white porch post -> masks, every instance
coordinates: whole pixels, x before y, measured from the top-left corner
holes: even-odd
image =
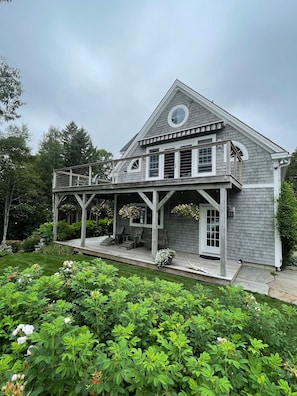
[[[151,247],[152,251],[152,256],[155,257],[158,249],[158,208],[157,210],[158,202],[158,192],[155,190],[153,190],[152,209],[152,243]]]
[[[220,209],[219,214],[220,214],[219,218],[220,240],[220,275],[222,276],[226,276],[226,272],[227,252],[227,192],[226,188],[220,188]]]

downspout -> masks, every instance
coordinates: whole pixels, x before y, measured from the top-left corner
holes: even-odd
[[[281,189],[282,179],[283,181],[282,174],[282,168],[287,167],[290,162],[290,157],[283,159],[279,159],[273,160],[274,174],[274,203],[275,233],[275,265],[276,271],[280,271],[283,262],[282,251],[282,244],[278,228],[276,221],[277,212],[278,208],[278,201]]]

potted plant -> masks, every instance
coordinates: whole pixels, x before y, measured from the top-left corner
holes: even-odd
[[[192,218],[197,221],[200,219],[200,213],[198,205],[192,204],[194,203],[191,203],[187,204],[180,204],[174,207],[171,211],[171,213],[177,216],[188,218]]]
[[[130,203],[130,204],[123,205],[123,207],[119,210],[119,214],[122,218],[133,219],[139,219],[141,216],[141,207],[137,206],[138,205],[134,203]]]
[[[165,249],[160,249],[157,253],[155,258],[155,262],[158,268],[160,268],[166,265],[167,265],[171,264],[173,259],[175,256],[175,251],[171,249],[167,248]]]

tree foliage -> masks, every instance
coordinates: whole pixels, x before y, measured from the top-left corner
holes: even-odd
[[[278,228],[282,242],[283,254],[283,261],[284,265],[288,264],[290,261],[297,244],[297,200],[292,187],[288,182],[282,182],[281,192],[278,201],[277,218],[277,222]]]
[[[18,69],[13,68],[9,66],[4,58],[0,56],[0,120],[9,121],[13,120],[19,117],[17,111],[24,103],[21,99],[21,97],[23,90],[21,82],[20,73]]]
[[[292,154],[291,156],[290,163],[288,167],[286,177],[286,181],[290,183],[293,188],[294,191],[296,196],[297,196],[297,148]]]
[[[9,222],[10,213],[14,204],[19,201],[20,196],[19,193],[20,186],[23,181],[24,173],[24,169],[26,165],[30,151],[27,145],[28,132],[26,127],[19,128],[11,126],[7,130],[7,134],[0,135],[0,202],[3,212],[3,229],[2,242],[6,244],[6,239]]]
[[[96,150],[87,131],[83,128],[79,128],[76,123],[72,121],[66,126],[62,132],[63,154],[63,166],[67,167],[76,165],[85,164],[96,160]]]

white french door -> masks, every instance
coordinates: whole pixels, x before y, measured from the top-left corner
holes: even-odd
[[[200,254],[219,256],[220,254],[220,241],[219,218],[219,212],[210,205],[206,204],[202,204],[200,207],[199,235],[199,248]]]

